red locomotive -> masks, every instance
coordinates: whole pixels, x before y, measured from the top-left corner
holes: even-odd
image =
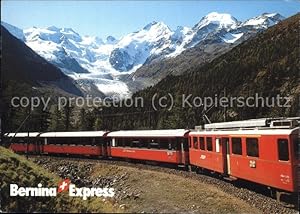
[[[168,130],[142,130],[105,132],[101,131],[62,132],[32,133],[11,133],[4,135],[12,140],[10,147],[13,151],[23,153],[45,154],[84,155],[99,157],[118,158],[174,164],[181,166],[190,166],[199,170],[205,169],[232,179],[242,179],[267,186],[276,191],[279,200],[281,193],[296,193],[298,189],[298,177],[297,173],[300,169],[300,129],[297,118],[278,119],[258,119],[220,123],[206,124],[203,129],[198,127],[192,131],[180,129]]]
[[[250,181],[274,188],[279,199],[282,190],[289,192],[296,192],[298,187],[297,180],[297,173],[300,169],[300,160],[299,155],[300,143],[299,132],[300,128],[296,127],[295,120],[279,120],[269,121],[265,119],[242,121],[223,123],[207,124],[203,130],[189,132],[189,151],[190,165],[202,169],[208,169],[220,173],[233,179],[242,179]]]

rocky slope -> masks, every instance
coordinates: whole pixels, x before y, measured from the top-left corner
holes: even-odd
[[[260,210],[251,206],[243,201],[224,192],[220,188],[202,180],[196,176],[192,178],[187,176],[180,176],[179,171],[161,167],[159,171],[145,164],[139,164],[137,163],[129,164],[113,161],[64,158],[44,157],[34,157],[36,163],[58,175],[70,177],[74,177],[76,182],[85,186],[100,185],[104,185],[115,188],[117,192],[114,198],[115,202],[114,206],[121,208],[127,213],[214,213],[218,212],[227,213],[236,213],[239,209],[245,212],[260,213]]]

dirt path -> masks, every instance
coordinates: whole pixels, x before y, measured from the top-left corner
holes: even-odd
[[[39,164],[62,177],[69,177],[77,186],[105,186],[115,188],[116,195],[112,202],[117,206],[126,212],[167,213],[242,213],[261,213],[258,209],[252,207],[245,202],[222,191],[211,185],[204,184],[196,180],[191,179],[172,174],[143,169],[139,169],[128,166],[118,166],[110,164],[98,162],[92,162],[77,160],[70,160],[56,159],[54,161],[47,157],[36,159],[34,160]]]

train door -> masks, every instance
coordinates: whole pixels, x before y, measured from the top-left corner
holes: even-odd
[[[229,175],[231,174],[230,169],[230,155],[229,142],[229,138],[227,138],[223,137],[222,140],[222,146],[223,162],[223,167],[224,167],[223,169],[224,173]]]
[[[187,164],[188,162],[187,152],[185,152],[189,149],[188,148],[187,138],[181,138],[176,140],[179,140],[180,144],[179,151],[180,149],[181,158],[180,162],[184,164]]]
[[[101,145],[102,157],[106,157],[110,156],[110,140],[108,138],[105,138],[101,139]]]
[[[40,142],[39,138],[35,139],[34,139],[35,153],[36,154],[40,154]]]
[[[35,138],[37,139],[34,139],[35,146],[35,150],[36,154],[41,154],[43,150],[43,139],[42,139],[38,137]]]
[[[39,154],[42,154],[43,153],[44,143],[44,139],[42,138],[38,138],[39,150]]]
[[[179,147],[180,150],[181,158],[180,162],[183,163],[185,163],[184,148],[184,146],[183,139],[180,139],[180,149]]]
[[[107,156],[105,157],[111,157],[111,147],[117,146],[116,145],[116,139],[114,138],[105,138],[104,140],[106,147],[106,152]]]
[[[107,146],[106,143],[107,145],[105,138],[104,140],[100,139],[101,154],[102,157],[107,157]]]
[[[188,141],[189,139],[188,138],[184,138],[184,150],[185,164],[188,165],[190,161],[189,158],[189,146]]]

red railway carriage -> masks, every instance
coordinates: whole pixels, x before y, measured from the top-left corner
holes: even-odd
[[[242,179],[262,184],[280,190],[284,190],[288,192],[297,192],[297,172],[300,166],[299,156],[300,140],[299,141],[300,128],[291,126],[276,126],[276,121],[269,127],[226,130],[217,130],[219,129],[208,130],[192,131],[189,135],[190,157],[190,164],[197,167],[208,169],[224,174],[228,176]]]
[[[106,136],[107,132],[101,131],[83,131],[79,132],[52,132],[40,133],[36,132],[26,133],[9,133],[4,136],[9,138],[14,137],[10,145],[11,149],[16,152],[22,152],[40,154],[63,154],[78,155],[101,156],[109,156],[107,148],[107,143]]]
[[[78,132],[49,132],[40,134],[40,138],[43,143],[41,152],[45,154],[63,154],[78,155],[101,156],[108,156],[107,149],[107,145],[106,136],[107,132],[103,131],[82,131]]]
[[[29,132],[25,133],[8,133],[3,136],[9,139],[7,140],[10,141],[11,139],[10,149],[11,149],[16,152],[21,153],[39,153],[40,149],[40,145],[39,132]]]
[[[111,156],[114,157],[133,159],[152,161],[162,162],[175,164],[180,165],[186,165],[189,163],[188,154],[188,145],[187,141],[188,135],[188,130],[179,129],[175,130],[145,130],[123,131],[119,131],[111,132],[107,135],[111,141],[110,148]]]

